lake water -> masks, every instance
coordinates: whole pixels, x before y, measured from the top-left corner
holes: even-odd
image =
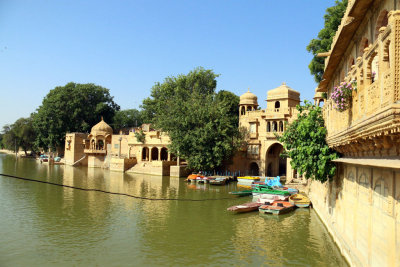
[[[308,209],[299,209],[289,214],[277,216],[271,215],[261,215],[257,212],[242,214],[232,214],[226,211],[226,207],[250,201],[251,197],[235,198],[227,193],[236,190],[236,183],[225,186],[195,185],[186,184],[183,179],[144,175],[126,174],[99,169],[64,166],[51,166],[40,164],[34,159],[16,159],[13,155],[0,154],[0,173],[86,188],[93,188],[152,198],[202,199],[206,201],[151,201],[97,192],[91,192],[21,180],[0,176],[0,266],[212,266],[348,266],[316,213]]]

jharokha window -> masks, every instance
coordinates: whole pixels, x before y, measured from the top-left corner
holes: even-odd
[[[256,133],[256,124],[254,123],[250,123],[250,127],[249,132],[252,133]]]

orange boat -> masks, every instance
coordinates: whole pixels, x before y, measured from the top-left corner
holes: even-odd
[[[289,202],[287,201],[283,201],[277,200],[272,203],[273,204],[267,205],[263,205],[259,207],[259,212],[262,213],[271,213],[275,215],[278,215],[286,213],[291,211],[294,210],[295,206]]]

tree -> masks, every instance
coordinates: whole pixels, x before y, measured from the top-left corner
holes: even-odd
[[[92,126],[99,122],[102,116],[106,122],[111,123],[115,113],[120,107],[113,101],[113,97],[110,96],[109,89],[93,84],[79,84],[71,82],[63,86],[58,86],[51,90],[43,100],[42,105],[38,108],[33,121],[34,128],[37,134],[36,143],[38,147],[54,149],[58,147],[63,147],[66,132],[89,132]]]
[[[312,178],[324,182],[329,178],[333,177],[336,171],[336,167],[332,160],[337,158],[338,154],[329,148],[326,142],[326,137],[327,131],[325,127],[321,109],[320,107],[312,105],[306,100],[304,106],[296,106],[299,113],[297,118],[295,121],[288,125],[287,129],[282,136],[278,137],[278,141],[282,142],[287,154],[291,159],[291,165],[301,175],[305,174],[306,178]]]
[[[16,121],[11,125],[6,125],[3,127],[2,142],[1,146],[9,150],[15,151],[17,149],[22,148],[27,156],[28,149],[34,152],[35,149],[34,144],[36,135],[32,123],[33,119],[31,117],[27,118],[21,118]]]
[[[113,119],[113,126],[114,130],[119,130],[123,128],[134,127],[140,126],[143,122],[142,121],[142,117],[141,112],[136,109],[126,109],[128,110],[124,110],[116,111],[116,112]]]
[[[15,152],[16,144],[16,138],[15,133],[12,129],[12,126],[10,125],[5,125],[3,126],[2,135],[2,144],[5,149],[12,150]]]
[[[217,75],[211,70],[206,70],[202,68],[197,68],[186,75],[166,78],[163,83],[156,83],[151,90],[151,97],[144,99],[142,106],[144,115],[147,121],[152,122],[156,128],[168,133],[171,140],[169,148],[173,153],[187,160],[190,167],[199,170],[211,170],[221,165],[222,161],[230,157],[239,143],[240,136],[238,128],[238,114],[237,109],[239,102],[239,97],[227,91],[215,92]]]
[[[321,80],[324,72],[324,57],[317,57],[317,53],[327,52],[329,51],[332,43],[333,38],[341,22],[341,20],[345,13],[348,2],[348,0],[336,0],[334,6],[327,9],[324,18],[324,27],[318,34],[317,39],[312,39],[307,47],[307,51],[312,53],[314,56],[311,61],[309,67],[311,73],[314,77],[315,80],[318,84]]]

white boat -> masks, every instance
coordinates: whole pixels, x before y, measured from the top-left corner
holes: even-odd
[[[287,200],[287,196],[280,195],[268,194],[254,194],[253,192],[253,202],[261,203],[265,204],[264,203],[268,202],[273,203],[274,201],[281,200],[279,201]]]

